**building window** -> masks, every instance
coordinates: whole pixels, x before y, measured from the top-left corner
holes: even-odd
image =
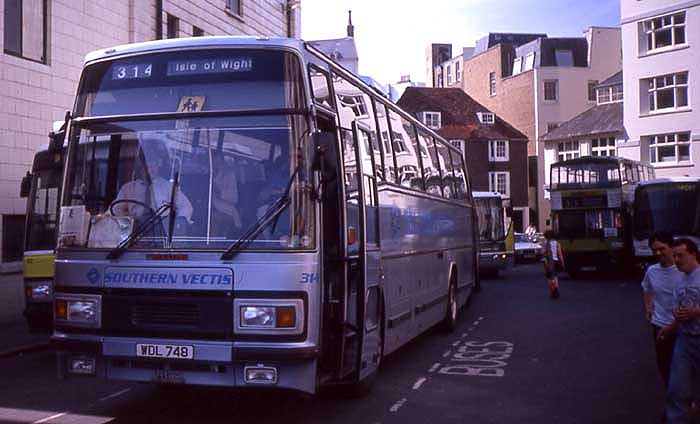
[[[557,66],[574,66],[573,54],[571,50],[555,50],[555,58]]]
[[[460,82],[461,80],[461,75],[460,62],[455,62],[455,78],[456,82]]]
[[[446,69],[445,73],[446,73],[447,84],[448,86],[452,84],[452,76],[451,67],[450,65],[446,65]]]
[[[47,63],[47,0],[4,0],[4,36],[3,41],[5,53],[41,63]]]
[[[548,122],[547,125],[547,133],[551,132],[559,126],[559,123],[555,122]]]
[[[525,60],[523,70],[524,71],[532,70],[534,67],[535,56],[535,52],[530,52],[525,56]]]
[[[672,74],[655,77],[647,80],[648,90],[648,102],[649,111],[674,109],[688,106],[688,72],[682,72],[680,73]]]
[[[226,10],[235,15],[242,16],[242,11],[241,0],[226,0]]]
[[[522,57],[518,57],[514,59],[512,75],[516,75],[522,72],[522,67],[523,59]]]
[[[685,12],[681,12],[672,15],[668,15],[647,20],[642,23],[643,30],[646,36],[646,46],[647,52],[666,47],[685,44]]]
[[[365,102],[364,96],[362,95],[351,96],[347,95],[338,95],[339,100],[341,104],[352,109],[353,112],[356,117],[363,116],[367,116],[367,108]]]
[[[448,141],[451,143],[450,144],[457,148],[464,154],[465,152],[465,141],[462,139],[452,139]]]
[[[493,125],[495,122],[495,114],[491,112],[477,112],[477,116],[480,122],[484,124]]]
[[[596,90],[597,84],[598,86],[598,81],[592,80],[594,81],[588,81],[588,100],[591,101],[595,102],[597,100],[596,95],[597,91]]]
[[[425,125],[432,129],[441,129],[441,112],[423,112],[423,121]]]
[[[174,38],[178,38],[179,34],[179,18],[169,14],[167,14],[167,38],[171,39]]]
[[[489,75],[489,92],[491,96],[495,96],[496,94],[496,77],[495,72],[490,72]]]
[[[598,99],[597,100],[598,104],[621,102],[623,99],[623,90],[622,85],[618,85],[603,87],[598,89],[597,92]]]
[[[650,162],[656,164],[662,164],[686,162],[690,162],[690,132],[656,135],[648,137],[650,150]]]
[[[558,148],[558,161],[561,161],[573,159],[580,157],[580,147],[578,141],[568,141],[566,142],[559,143]]]
[[[558,101],[558,80],[545,80],[544,83],[544,101]]]
[[[193,36],[196,37],[200,37],[205,35],[204,30],[196,26],[193,26]]]
[[[604,137],[600,138],[593,138],[591,141],[591,156],[616,156],[616,141],[615,137]]]
[[[489,172],[489,191],[500,193],[503,197],[510,197],[510,172]]]
[[[493,162],[496,161],[509,161],[509,145],[507,140],[489,140],[489,161]]]

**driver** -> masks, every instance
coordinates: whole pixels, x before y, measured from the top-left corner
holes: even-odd
[[[118,216],[125,216],[142,217],[149,211],[142,204],[149,206],[155,212],[161,205],[169,203],[172,191],[172,182],[167,179],[169,171],[167,151],[163,145],[164,154],[149,155],[148,161],[141,155],[143,166],[143,175],[124,184],[119,190],[112,208],[112,213]],[[184,217],[191,225],[193,208],[189,199],[178,187],[175,196],[176,217]],[[170,211],[166,211],[163,216],[167,217]],[[120,199],[125,201],[117,203]]]

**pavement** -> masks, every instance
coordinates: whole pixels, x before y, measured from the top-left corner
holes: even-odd
[[[48,334],[31,334],[22,313],[24,306],[23,278],[21,273],[15,273],[13,274],[0,274],[0,358],[18,355],[27,352],[48,347]]]

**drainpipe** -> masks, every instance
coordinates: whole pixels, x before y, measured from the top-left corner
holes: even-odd
[[[156,0],[156,11],[155,22],[156,30],[155,39],[159,40],[164,38],[163,37],[163,0]]]

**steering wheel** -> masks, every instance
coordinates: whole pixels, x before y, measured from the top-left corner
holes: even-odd
[[[109,207],[109,211],[112,216],[117,216],[114,211],[113,208],[117,205],[124,203],[130,203],[135,205],[140,206],[149,211],[151,215],[156,214],[152,207],[141,201],[133,199],[129,199],[125,198],[126,199],[119,199],[112,202]]]

